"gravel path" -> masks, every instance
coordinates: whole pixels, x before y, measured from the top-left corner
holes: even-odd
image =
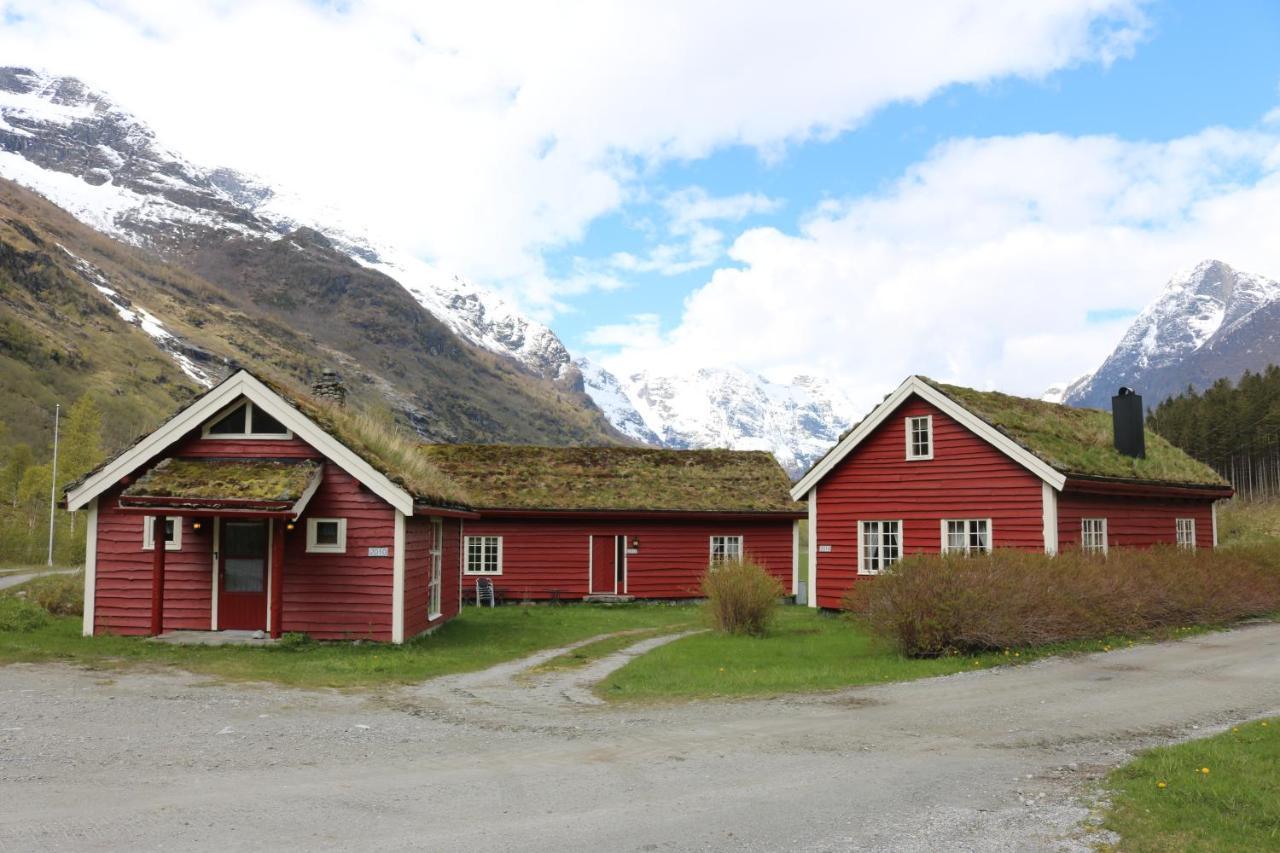
[[[6,589],[20,585],[35,578],[51,574],[70,574],[79,571],[79,569],[52,569],[45,571],[37,571],[18,574],[0,575],[0,590]]]
[[[299,691],[264,685],[226,685],[175,673],[102,673],[60,666],[18,665],[0,669],[0,850],[214,849],[509,850],[1027,850],[1079,846],[1080,797],[1093,779],[1140,747],[1203,734],[1242,720],[1280,712],[1280,626],[1267,624],[1165,644],[811,697],[646,707],[592,706],[573,694],[587,670],[556,672],[520,691],[518,665],[373,695]]]

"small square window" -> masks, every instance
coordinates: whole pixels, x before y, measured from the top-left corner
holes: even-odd
[[[943,520],[942,525],[942,553],[962,553],[966,555],[987,553],[991,551],[992,546],[990,521],[986,519],[967,519],[963,520]]]
[[[496,536],[468,536],[465,541],[466,561],[465,573],[471,575],[502,575],[502,537]]]
[[[860,528],[859,574],[878,574],[901,559],[901,521],[861,521]]]
[[[165,551],[177,551],[181,549],[182,522],[178,517],[165,517]],[[154,550],[155,517],[146,517],[144,522],[143,543],[143,550]]]
[[[346,547],[346,519],[336,519],[313,518],[307,520],[307,553],[345,553]]]

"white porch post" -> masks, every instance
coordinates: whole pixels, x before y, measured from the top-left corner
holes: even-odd
[[[406,515],[398,509],[394,509],[393,577],[392,602],[392,642],[398,644],[403,643],[405,638],[404,616],[406,571],[405,552],[405,542],[406,538],[405,525]]]
[[[84,588],[83,623],[82,632],[85,637],[94,635],[95,617],[97,530],[98,526],[98,497],[89,502],[86,531],[86,546]]]
[[[818,608],[817,593],[818,563],[818,488],[816,484],[810,491],[808,495],[808,606],[812,608]]]

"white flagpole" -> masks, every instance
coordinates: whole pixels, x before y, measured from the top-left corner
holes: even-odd
[[[60,404],[55,405],[55,422],[52,469],[51,474],[51,487],[49,533],[47,566],[53,567],[54,530],[57,484],[57,469],[60,411]]]

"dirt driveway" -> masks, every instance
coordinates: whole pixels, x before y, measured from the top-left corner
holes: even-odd
[[[816,697],[639,708],[593,707],[578,674],[521,681],[516,666],[373,696],[296,691],[266,686],[222,686],[182,674],[98,674],[66,667],[23,665],[0,669],[0,850],[101,849],[617,850],[1023,850],[1072,846],[1085,811],[1076,799],[1092,778],[1142,746],[1205,733],[1233,722],[1280,712],[1280,625],[1260,625],[1180,642]]]

